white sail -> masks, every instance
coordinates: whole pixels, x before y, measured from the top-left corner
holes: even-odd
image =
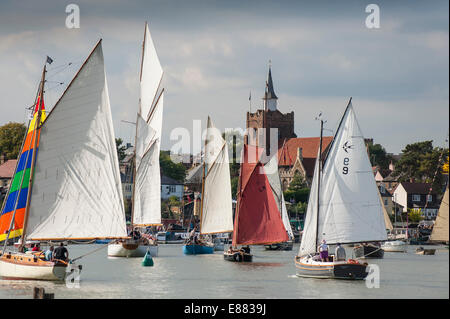
[[[317,251],[316,244],[317,215],[317,202],[318,190],[319,168],[319,152],[318,152],[315,163],[314,173],[310,192],[304,225],[301,242],[298,255],[303,256],[309,254],[313,254]]]
[[[127,236],[118,161],[105,72],[101,40],[81,68],[47,118],[41,129],[39,151],[37,155],[28,220],[26,229],[27,239],[114,238]]]
[[[148,120],[151,111],[158,95],[160,83],[163,75],[163,71],[157,55],[155,47],[147,24],[146,23],[145,29],[143,53],[141,71],[141,84],[140,89],[141,109],[140,113],[145,120]]]
[[[328,244],[345,243],[352,243],[387,240],[387,235],[383,213],[377,187],[374,179],[363,136],[358,123],[352,106],[350,102],[345,112],[337,131],[322,170],[319,193],[319,212],[317,212],[317,205],[312,199],[317,200],[317,196],[314,192],[318,185],[313,182],[305,225],[306,238],[303,245],[303,238],[299,254],[303,255],[315,252],[317,248],[315,245],[320,243],[324,238]],[[317,161],[314,179],[318,176]],[[316,227],[314,223],[318,224],[317,241],[316,240]],[[317,223],[317,215],[319,219]]]
[[[277,156],[273,156],[264,166],[264,170],[268,179],[270,185],[278,208],[281,214],[282,220],[285,228],[290,238],[293,239],[294,237],[290,223],[285,202],[280,180],[278,169],[278,165]]]
[[[448,242],[449,240],[449,188],[447,187],[439,209],[438,213],[430,238],[431,241]]]
[[[133,224],[142,226],[147,225],[154,225],[161,224],[161,195],[160,168],[159,161],[163,111],[164,90],[158,90],[162,75],[162,69],[157,56],[156,51],[146,23],[145,32],[142,61],[141,80],[140,85],[141,89],[140,96],[140,107],[137,118],[136,139],[136,160],[135,158],[136,170],[134,181]]]
[[[219,130],[215,128],[209,117],[208,119],[205,148],[205,175],[203,188],[202,201],[201,226],[200,233],[205,234],[227,232],[233,232],[233,222],[232,203],[230,173],[228,151],[228,147],[226,142],[222,137]]]

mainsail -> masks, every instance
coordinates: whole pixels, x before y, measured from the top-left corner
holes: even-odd
[[[127,236],[119,168],[104,65],[104,59],[100,40],[45,120],[41,128],[39,152],[36,159],[30,206],[26,227],[26,239],[31,240],[53,239],[51,240],[103,238],[121,238]]]
[[[22,234],[23,225],[28,193],[31,168],[32,164],[33,152],[38,152],[39,144],[40,129],[38,125],[42,124],[46,116],[43,97],[38,95],[35,106],[33,110],[33,117],[29,123],[28,128],[14,175],[11,182],[8,194],[6,198],[5,203],[0,216],[0,241],[5,240],[14,214],[14,223],[11,228],[9,238],[15,238]],[[41,111],[39,123],[36,123],[38,119],[39,108]],[[15,215],[13,210],[16,210]]]
[[[202,205],[201,214],[201,222],[200,233],[205,234],[231,232],[233,231],[233,219],[231,190],[230,173],[228,151],[228,147],[226,142],[222,137],[219,130],[215,128],[209,116],[208,115],[207,131],[205,145],[205,175],[203,183]]]
[[[235,220],[233,236],[233,245],[248,245],[284,242],[289,240],[286,230],[283,224],[280,212],[263,165],[260,161],[263,149],[252,145],[245,144],[243,150],[243,154],[241,162],[240,177],[238,197],[238,205]]]
[[[140,86],[140,106],[137,116],[135,164],[136,169],[134,178],[133,205],[133,225],[142,226],[157,225],[161,224],[161,190],[159,158],[162,126],[163,109],[164,89],[160,88],[163,72],[147,25],[146,23],[144,38]]]
[[[345,243],[352,243],[387,240],[386,228],[378,192],[367,153],[363,136],[350,101],[337,130],[327,157],[323,165],[322,174],[319,174],[319,154],[317,158],[305,224],[305,228],[300,249],[299,255],[303,256],[317,251],[316,244],[325,239],[328,244]],[[315,204],[320,192],[319,212]],[[320,189],[318,189],[318,179],[320,175]]]
[[[447,187],[444,196],[442,200],[434,226],[430,237],[430,241],[445,242],[449,242],[449,189],[447,185]]]
[[[277,156],[272,156],[270,160],[264,166],[265,171],[270,185],[277,204],[278,209],[281,213],[283,224],[291,240],[294,238],[291,225],[290,224],[286,206],[282,189],[279,175],[278,170],[278,163]]]

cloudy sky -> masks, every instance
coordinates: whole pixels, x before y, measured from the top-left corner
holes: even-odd
[[[252,111],[261,106],[269,58],[272,62],[272,74],[280,112],[295,111],[295,132],[300,137],[319,136],[319,127],[314,118],[321,110],[327,120],[327,132],[331,135],[351,95],[364,135],[383,145],[388,152],[399,153],[406,144],[429,139],[442,146],[448,132],[449,100],[449,30],[448,1],[256,1],[170,0],[138,1],[0,1],[0,126],[11,121],[22,122],[26,120],[25,108],[33,102],[45,56],[49,55],[55,60],[49,68],[46,100],[47,108],[51,108],[99,38],[103,38],[103,49],[116,135],[131,143],[134,136],[134,127],[121,121],[134,121],[138,103],[140,54],[145,21],[149,22],[150,29],[165,75],[165,97],[162,149],[169,149],[176,141],[169,140],[173,128],[182,127],[192,130],[194,120],[201,120],[204,127],[209,114],[219,129],[245,127],[245,116],[250,107],[248,97],[252,91]],[[374,2],[380,7],[380,29],[367,29],[365,7]],[[80,9],[80,29],[66,28],[66,5],[76,3]]]

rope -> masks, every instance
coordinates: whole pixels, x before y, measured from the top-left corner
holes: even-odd
[[[116,239],[115,241],[111,241],[110,243],[102,245],[101,247],[94,250],[85,254],[75,258],[71,260],[73,262],[77,260],[87,256],[106,247],[110,244],[112,244],[118,241]]]

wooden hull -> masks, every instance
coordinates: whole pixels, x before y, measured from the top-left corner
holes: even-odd
[[[265,250],[274,250],[291,251],[293,248],[293,242],[291,241],[287,241],[289,242],[276,243],[274,244],[264,245]]]
[[[112,244],[108,245],[108,257],[144,257],[149,248],[150,253],[152,257],[157,257],[158,253],[158,245],[148,245],[136,244],[118,243],[116,244]]]
[[[214,246],[209,246],[194,244],[190,244],[192,245],[184,245],[183,248],[183,253],[187,255],[207,254],[213,254],[214,252]]]
[[[59,262],[55,262],[45,261],[39,258],[35,258],[35,256],[31,254],[15,253],[7,254],[7,253],[0,257],[0,275],[3,279],[26,280],[64,281],[66,274],[67,263],[61,261]]]
[[[252,262],[252,258],[254,256],[250,254],[237,251],[231,252],[231,253],[227,251],[227,252],[224,253],[224,260],[235,262]]]
[[[353,248],[355,255],[356,258],[380,258],[380,259],[384,257],[384,251],[381,247],[368,244],[370,245],[360,245]]]
[[[356,261],[348,261],[326,262],[316,261],[309,257],[295,257],[296,275],[300,277],[331,279],[360,280],[365,279],[368,274],[367,269],[367,263],[360,263]]]

